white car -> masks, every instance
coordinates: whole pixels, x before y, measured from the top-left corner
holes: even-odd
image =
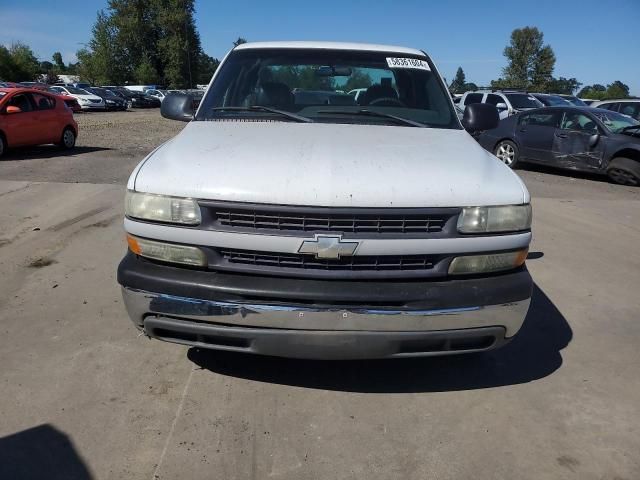
[[[164,99],[169,93],[165,90],[151,89],[149,89],[144,92],[147,95],[149,95],[159,99],[162,102]]]
[[[105,110],[106,106],[102,98],[85,90],[71,86],[52,86],[49,90],[75,97],[83,110]]]
[[[128,181],[124,224],[129,248],[117,271],[129,317],[148,337],[199,347],[288,357],[328,359],[424,356],[484,351],[503,345],[520,330],[529,306],[533,283],[524,263],[532,235],[530,196],[521,179],[474,140],[458,119],[446,87],[431,59],[419,49],[378,45],[313,42],[268,42],[239,44],[221,63],[195,115],[191,96],[173,93],[162,102],[162,116],[190,122],[177,136],[157,148],[135,168]],[[357,103],[327,104],[320,95],[318,103],[297,104],[293,91],[343,90],[352,74],[362,79],[366,72],[371,82]],[[496,108],[487,104],[467,106],[463,121],[470,132],[494,128],[499,122]]]
[[[461,108],[474,103],[487,103],[495,106],[498,110],[501,120],[517,113],[535,108],[544,107],[543,103],[530,94],[526,92],[514,90],[493,90],[491,91],[470,91],[463,94],[458,104]]]
[[[600,101],[596,101],[590,104],[590,107],[605,109],[623,114],[640,121],[640,99],[636,98],[637,99],[613,99]]]

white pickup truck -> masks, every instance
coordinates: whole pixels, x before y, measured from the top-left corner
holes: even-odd
[[[199,347],[287,357],[330,359],[375,358],[439,355],[484,351],[503,345],[520,330],[529,306],[533,283],[525,265],[531,234],[530,193],[515,173],[476,143],[470,134],[497,126],[498,114],[493,105],[468,105],[461,123],[435,65],[424,51],[401,47],[346,43],[270,42],[239,44],[224,58],[196,112],[189,95],[172,94],[161,104],[164,117],[190,122],[177,136],[157,148],[135,168],[128,182],[124,222],[129,248],[117,271],[128,312],[135,325],[149,337]]]

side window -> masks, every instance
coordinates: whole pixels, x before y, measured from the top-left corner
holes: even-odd
[[[51,97],[39,94],[32,94],[33,101],[35,106],[37,110],[49,110],[55,108],[55,100]]]
[[[619,112],[623,114],[631,117],[636,119],[640,118],[640,102],[634,103],[628,102],[630,103],[624,103],[620,104],[620,108]]]
[[[540,112],[538,113],[527,114],[522,116],[520,122],[521,125],[533,125],[557,128],[560,122],[560,116],[561,116],[559,112]]]
[[[464,105],[468,105],[474,103],[480,103],[482,102],[483,94],[479,93],[472,93],[467,95],[464,101]]]
[[[12,97],[7,104],[7,106],[15,106],[19,108],[24,112],[29,112],[33,110],[31,101],[28,94],[17,94]]]
[[[583,132],[588,133],[592,132],[597,129],[597,125],[592,119],[587,116],[583,114],[572,112],[566,112],[564,115],[561,126],[561,129]]]
[[[598,108],[601,108],[606,109],[612,111],[618,111],[619,107],[620,104],[616,103],[607,103],[599,106]]]
[[[493,94],[488,94],[487,96],[486,103],[496,106],[497,106],[498,103],[507,103],[499,95]]]

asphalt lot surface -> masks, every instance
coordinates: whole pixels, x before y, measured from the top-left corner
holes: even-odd
[[[536,169],[518,171],[533,194],[534,238],[528,263],[537,287],[524,329],[506,348],[480,356],[365,362],[306,362],[201,351],[141,338],[126,315],[115,278],[116,265],[126,250],[121,223],[124,185],[132,168],[154,147],[180,130],[184,124],[161,119],[157,110],[137,112],[77,115],[81,131],[77,149],[67,154],[53,147],[12,151],[0,163],[0,479],[262,479],[588,479],[633,480],[640,478],[640,252],[640,189],[612,185],[603,178]]]

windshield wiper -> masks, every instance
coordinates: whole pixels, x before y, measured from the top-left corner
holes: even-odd
[[[267,112],[277,114],[291,119],[300,122],[308,123],[312,123],[315,121],[309,118],[289,112],[264,106],[256,105],[246,107],[235,106],[219,107],[215,107],[210,110],[213,111],[248,111]]]
[[[415,127],[424,128],[429,127],[426,124],[401,117],[393,115],[370,110],[364,109],[352,111],[344,110],[324,110],[316,112],[319,114],[335,114],[354,115],[369,116],[390,119],[400,123]]]

